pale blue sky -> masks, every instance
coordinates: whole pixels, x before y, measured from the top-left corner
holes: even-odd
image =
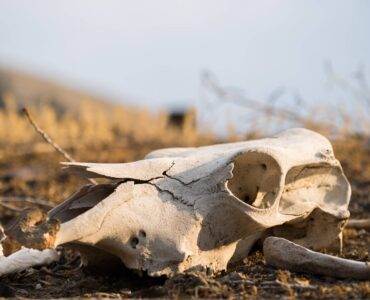
[[[331,60],[339,75],[350,76],[360,64],[370,73],[370,1],[317,1],[313,0],[269,1],[196,0],[116,1],[110,0],[98,1],[0,0],[0,66],[11,66],[40,74],[49,79],[57,79],[79,87],[154,107],[164,106],[193,105],[198,97],[199,77],[202,70],[207,69],[213,70],[224,84],[242,87],[251,98],[264,99],[276,88],[283,86],[298,90],[306,99],[319,100],[334,97],[327,88],[323,66],[325,60]]]

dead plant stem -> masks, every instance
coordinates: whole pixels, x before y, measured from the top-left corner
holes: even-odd
[[[30,123],[37,133],[39,133],[44,140],[49,144],[59,153],[64,156],[65,159],[70,162],[75,162],[75,160],[64,150],[54,141],[50,138],[50,137],[45,131],[40,128],[34,120],[29,111],[25,106],[22,111],[25,115]],[[87,178],[88,181],[96,186],[97,182],[96,181],[90,178]]]

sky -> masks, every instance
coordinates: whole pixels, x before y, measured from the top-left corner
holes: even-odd
[[[154,1],[76,0],[51,1],[47,0],[0,0],[0,66],[11,67],[93,92],[99,93],[123,101],[156,108],[194,105],[199,99],[200,76],[204,70],[210,70],[216,74],[223,85],[241,88],[249,98],[265,100],[275,90],[282,87],[297,91],[310,101],[319,101],[339,96],[328,86],[324,68],[329,60],[337,73],[349,78],[359,68],[370,71],[370,1],[362,0],[353,1],[277,0],[240,1],[236,0],[158,0]]]

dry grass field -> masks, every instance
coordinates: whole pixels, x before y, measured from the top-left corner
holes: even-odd
[[[185,297],[206,298],[259,298],[274,299],[287,298],[348,299],[370,299],[370,281],[342,280],[294,273],[284,270],[278,270],[266,265],[260,248],[256,247],[251,254],[240,264],[231,266],[227,272],[211,276],[201,273],[191,273],[178,275],[171,278],[149,278],[144,274],[139,275],[125,269],[120,272],[105,270],[94,270],[86,266],[77,252],[62,249],[60,262],[43,267],[35,268],[0,278],[0,296],[7,297],[12,296],[30,298],[91,297],[122,298],[161,297],[181,298]],[[111,162],[125,162],[141,159],[147,152],[161,147],[196,146],[220,142],[215,136],[198,132],[195,125],[195,111],[187,112],[180,127],[171,124],[170,115],[165,112],[153,114],[143,109],[126,108],[97,101],[90,101],[86,99],[76,102],[73,110],[60,111],[52,102],[41,105],[30,105],[34,118],[45,131],[78,161]],[[17,91],[3,89],[2,100],[3,106],[0,113],[0,221],[4,225],[23,208],[37,206],[45,210],[62,201],[84,184],[84,180],[71,175],[62,170],[58,162],[65,160],[36,134],[24,116],[20,113]],[[336,155],[341,162],[353,188],[350,210],[353,218],[370,218],[370,136],[344,134],[336,136],[333,142]],[[365,230],[345,229],[343,257],[369,262],[370,232]],[[248,139],[261,133],[248,132],[241,138]],[[317,122],[307,126],[326,132]]]

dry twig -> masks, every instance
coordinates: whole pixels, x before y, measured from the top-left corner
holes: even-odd
[[[23,209],[17,207],[3,202],[0,202],[0,206],[6,209],[17,212],[21,212]]]
[[[25,106],[22,111],[25,115],[33,127],[42,137],[47,143],[51,145],[54,149],[65,157],[65,159],[71,162],[72,162],[76,161],[65,151],[56,143],[49,137],[49,135],[38,126],[33,119],[29,111]]]
[[[29,197],[10,196],[3,196],[5,197],[0,197],[0,200],[2,203],[7,202],[19,202],[17,203],[23,202],[37,205],[45,207],[49,209],[52,208],[52,205],[46,201],[40,199],[36,199]]]
[[[49,144],[59,153],[64,156],[65,159],[70,162],[75,162],[75,160],[64,150],[54,141],[53,141],[47,133],[38,126],[31,115],[29,111],[25,106],[22,110],[25,115],[29,121],[30,123],[36,131],[36,132],[40,134],[43,139]],[[89,178],[87,180],[93,184],[95,185],[98,183],[94,180]]]

